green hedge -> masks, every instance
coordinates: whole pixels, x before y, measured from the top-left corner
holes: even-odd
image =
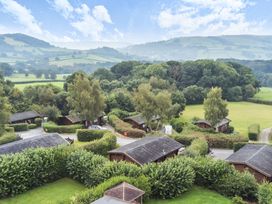
[[[175,131],[179,133],[182,132],[183,128],[186,123],[182,118],[174,118],[172,119],[171,119],[170,123]]]
[[[249,140],[257,141],[258,140],[258,136],[260,132],[260,125],[258,124],[253,124],[249,126],[248,129],[248,136]]]
[[[207,141],[204,139],[198,138],[194,140],[193,141],[190,146],[185,149],[184,153],[185,155],[193,157],[198,156],[203,156],[207,154],[208,154],[209,149]]]
[[[259,184],[258,193],[258,203],[261,204],[271,204],[272,202],[272,183],[265,182],[260,185]]]
[[[133,128],[132,127],[130,124],[123,121],[115,115],[110,115],[109,118],[109,123],[114,127],[116,131],[128,137],[135,138],[140,138],[144,136],[145,136],[145,131],[139,129]]]
[[[237,142],[239,143],[234,143],[233,149],[235,153],[237,151],[247,144],[249,143],[247,142]]]
[[[47,122],[49,123],[44,123],[43,126],[44,131],[50,133],[56,132],[59,133],[76,133],[77,129],[82,129],[83,127],[84,126],[80,124],[70,125],[58,125],[52,122]]]
[[[14,128],[15,127],[10,127],[9,125],[5,125],[5,132],[9,132],[13,133],[15,131]]]
[[[102,138],[105,133],[110,132],[106,130],[94,130],[82,129],[78,129],[77,131],[77,135],[78,141],[87,142]]]
[[[6,133],[5,134],[0,136],[0,145],[8,143],[22,139],[14,133],[10,132],[8,132]]]
[[[247,101],[254,103],[260,104],[271,105],[272,105],[272,101],[266,101],[261,99],[249,98],[251,99],[247,99]]]
[[[91,203],[100,198],[103,197],[105,191],[123,182],[126,182],[144,191],[145,193],[145,198],[148,198],[149,194],[150,194],[151,188],[147,178],[145,176],[141,176],[136,178],[134,178],[123,176],[116,176],[118,177],[113,177],[108,180],[107,180],[95,187],[87,190],[78,194],[74,197],[71,199],[70,203],[73,204],[80,204]]]
[[[17,194],[22,193],[28,190],[63,177],[67,174],[64,173],[65,167],[66,155],[64,149],[58,148],[49,148],[47,149],[30,149],[23,152],[11,155],[1,156],[0,159],[0,198],[9,196],[13,196]]]
[[[9,126],[14,128],[14,131],[18,132],[23,131],[27,131],[28,129],[28,124],[26,123],[18,123],[16,124],[10,124]]]
[[[28,124],[28,129],[34,129],[38,127],[36,124]]]
[[[42,119],[40,118],[36,118],[34,121],[35,124],[39,127],[40,127],[42,123]]]

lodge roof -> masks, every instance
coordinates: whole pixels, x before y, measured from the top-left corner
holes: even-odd
[[[0,145],[0,155],[3,154],[7,154],[20,152],[26,149],[30,148],[47,147],[51,147],[65,144],[68,145],[69,143],[57,133],[53,133],[49,134],[45,134],[32,137],[25,139],[20,140],[9,143],[8,144]]]
[[[246,165],[259,172],[269,177],[272,177],[272,147],[268,145],[258,144],[247,144],[239,150],[227,158],[226,160],[231,163],[236,164],[242,164]]]
[[[214,126],[216,128],[220,127],[230,122],[231,120],[227,118],[225,118],[223,119]],[[208,125],[208,126],[212,127],[211,123],[208,121],[204,119],[201,119],[196,121],[195,120],[194,124],[199,124],[203,123]]]
[[[27,112],[23,112],[12,114],[10,117],[10,122],[14,122],[24,120],[30,119],[34,118],[41,117],[41,115],[34,111],[25,111]]]
[[[77,123],[82,122],[82,118],[81,120],[78,116],[74,115],[66,115],[68,116],[64,116],[62,117],[67,119],[72,123]]]
[[[151,137],[145,137],[132,143],[122,146],[121,147],[111,151],[108,152],[111,154],[123,154],[127,156],[140,165],[143,165],[150,162],[153,162],[183,147],[183,145],[176,141],[166,136],[159,137],[153,136]]]
[[[131,120],[138,124],[139,125],[141,125],[146,123],[146,121],[142,114],[137,114],[139,115],[130,116],[125,118],[124,121]],[[159,118],[159,116],[154,117],[156,116],[152,117],[152,120],[158,120]]]

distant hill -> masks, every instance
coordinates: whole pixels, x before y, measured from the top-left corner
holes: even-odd
[[[130,46],[121,50],[122,52],[127,53],[131,55],[144,56],[154,60],[184,60],[207,59],[230,58],[249,60],[262,59],[272,59],[272,36],[265,36],[243,35],[234,35],[232,36],[222,36],[200,37],[181,37],[168,40]]]
[[[42,40],[23,34],[18,33],[16,34],[4,34],[0,35],[0,63],[5,62],[13,64],[17,62],[34,61],[38,61],[46,64],[60,66],[73,66],[77,64],[90,64],[94,65],[101,64],[102,67],[104,63],[105,64],[110,65],[120,62],[120,61],[132,59],[132,57],[122,53],[112,48],[103,47],[91,50],[76,50],[61,48],[52,45]]]

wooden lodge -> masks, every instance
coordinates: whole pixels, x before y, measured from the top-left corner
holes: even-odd
[[[179,149],[183,147],[183,145],[176,141],[170,138],[165,136],[159,137],[154,136],[152,137],[145,137],[141,139],[126,145],[122,146],[121,147],[114,150],[109,151],[109,158],[110,160],[121,161],[126,161],[137,164],[138,165],[143,165],[147,163],[154,162],[159,162],[163,161],[168,158],[177,155],[179,151]]]
[[[62,116],[58,118],[58,124],[61,125],[71,125],[83,123],[83,122],[78,116],[74,115],[69,115],[65,116]]]
[[[249,172],[253,174],[258,182],[261,182],[265,180],[271,182],[272,182],[272,146],[268,145],[258,144],[247,144],[239,150],[227,158],[226,160],[234,166],[237,170],[242,171],[248,170]]]
[[[210,122],[206,120],[202,119],[199,120],[194,122],[194,125],[196,125],[201,128],[208,129],[213,129],[218,132],[226,132],[229,126],[229,123],[232,121],[226,118],[225,118],[223,119],[214,126],[212,126]]]
[[[36,112],[34,111],[27,111],[25,112],[15,113],[10,116],[10,123],[14,124],[15,123],[27,123],[29,124],[34,123],[35,119],[38,118],[42,118],[42,116]]]
[[[146,121],[144,117],[143,118],[142,114],[138,114],[138,115],[127,117],[123,120],[126,122],[132,125],[133,128],[137,128],[143,130],[147,132],[149,131],[149,127],[146,125]],[[156,121],[160,119],[158,116],[157,117],[153,117],[152,120],[152,121]]]

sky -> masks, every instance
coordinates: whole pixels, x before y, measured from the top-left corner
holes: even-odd
[[[268,35],[272,35],[272,0],[0,0],[0,33],[24,33],[38,38],[59,46],[72,48],[85,49],[100,46],[122,47],[131,44],[135,44],[153,41],[165,40],[176,37],[185,36],[198,36],[231,35],[245,34]]]

